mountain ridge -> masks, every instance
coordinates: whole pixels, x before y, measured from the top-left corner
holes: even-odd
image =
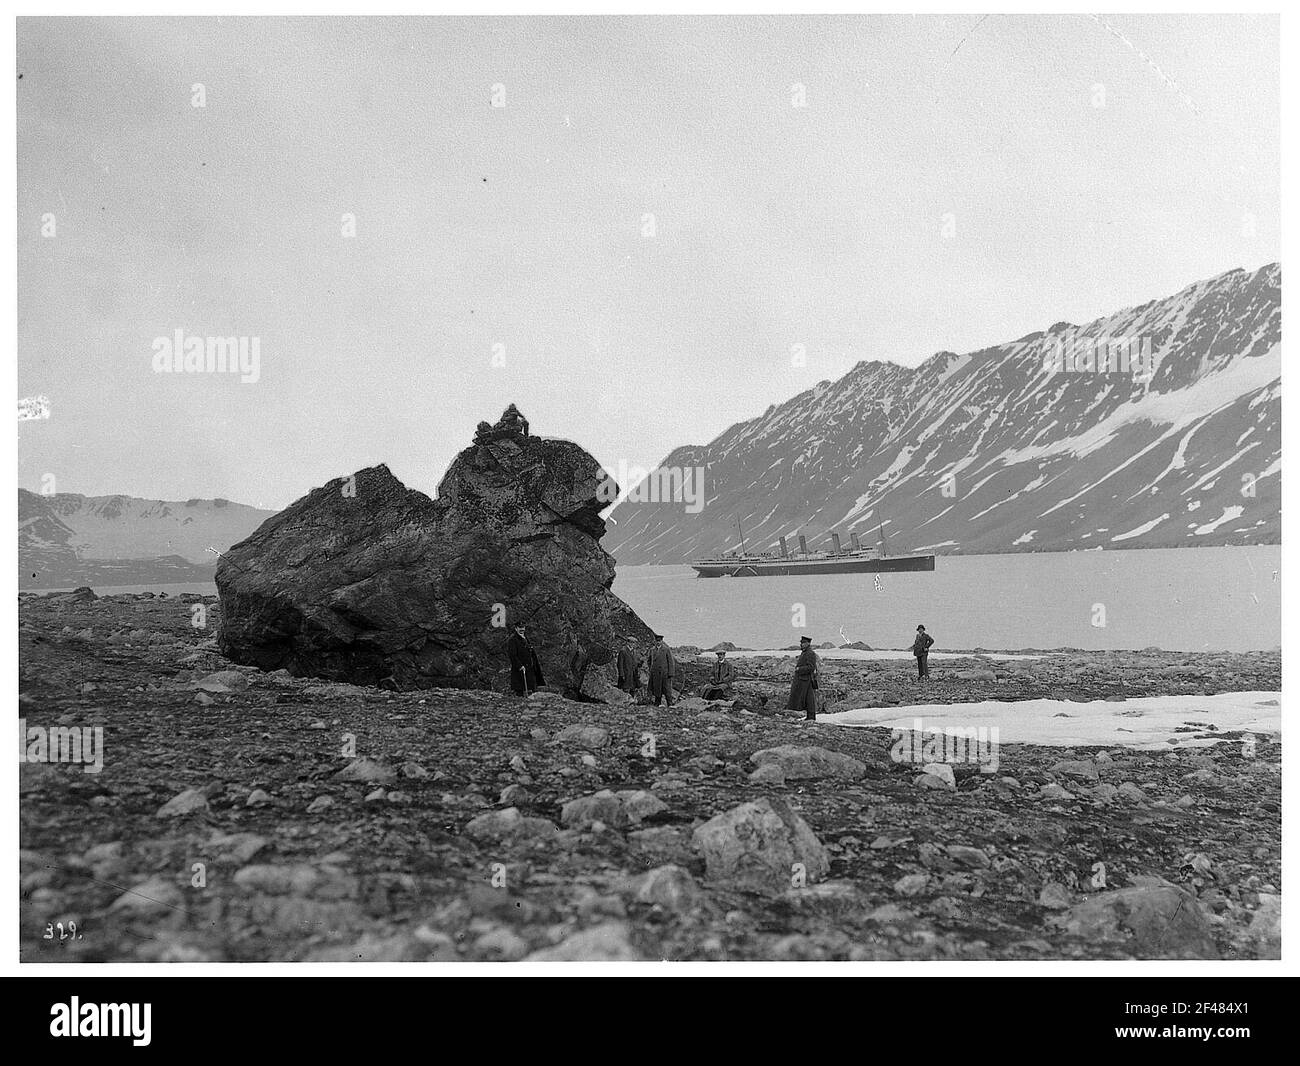
[[[862,360],[837,380],[821,382],[730,427],[707,444],[684,445],[670,452],[657,468],[705,467],[705,504],[693,515],[679,501],[625,500],[611,511],[607,547],[623,564],[674,563],[740,546],[735,519],[744,523],[749,548],[770,551],[781,535],[809,534],[810,541],[884,526],[897,547],[960,553],[1277,542],[1280,532],[1280,264],[1249,271],[1239,267],[1079,326],[1065,322],[962,355],[940,350],[912,369],[888,360]],[[1046,357],[1068,345],[1102,347],[1116,338],[1131,338],[1151,374],[1049,371]],[[1144,491],[1159,510],[1134,502]]]

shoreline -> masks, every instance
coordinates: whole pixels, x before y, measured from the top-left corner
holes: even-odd
[[[895,758],[890,729],[798,722],[744,705],[679,699],[672,708],[573,702],[546,690],[526,699],[482,690],[437,689],[397,692],[232,666],[214,650],[220,606],[207,603],[207,629],[192,626],[194,598],[28,598],[19,604],[20,715],[29,729],[102,728],[102,772],[26,758],[20,762],[20,960],[45,962],[506,961],[537,959],[729,961],[1215,958],[1279,957],[1281,738],[1152,752],[1113,745],[1000,744],[995,774],[965,762],[934,769]],[[827,688],[855,700],[869,681],[882,700],[946,692],[952,705],[992,692],[1028,694],[1071,679],[1076,689],[1273,688],[1244,681],[1281,676],[1278,656],[1145,654],[999,662],[971,659],[938,665],[925,687],[910,682],[908,662],[825,663]],[[718,857],[780,835],[795,824],[809,878],[791,884],[789,853],[777,852],[760,882],[738,881]],[[789,662],[756,659],[752,688],[788,692]],[[53,920],[74,920],[95,934],[64,944],[39,935]],[[707,672],[707,662],[689,662],[682,682]],[[193,862],[206,865],[205,887],[191,884]],[[776,818],[756,837],[748,818]]]

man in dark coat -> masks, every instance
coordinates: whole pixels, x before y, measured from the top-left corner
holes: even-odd
[[[634,638],[628,637],[623,647],[619,650],[617,658],[617,668],[618,674],[617,687],[635,697],[639,688],[639,675],[641,664],[641,657],[638,652]]]
[[[566,696],[571,699],[584,701],[583,688],[587,671],[592,659],[591,654],[587,647],[580,640],[575,643],[569,659],[570,685],[566,691]]]
[[[506,648],[510,664],[510,685],[515,694],[522,696],[529,695],[545,682],[536,652],[527,639],[525,626],[517,623],[507,641]]]
[[[673,706],[673,683],[676,672],[675,660],[670,649],[665,645],[662,634],[655,634],[655,643],[650,650],[649,659],[649,695],[653,700],[655,708],[659,706],[660,699],[666,698],[668,708]]]
[[[926,632],[924,625],[917,625],[917,634],[912,647],[912,652],[917,660],[918,680],[928,678],[928,654],[930,646],[934,643],[933,638]]]
[[[703,698],[709,700],[730,699],[732,695],[732,687],[737,677],[737,671],[734,664],[726,660],[726,650],[717,650],[717,659],[712,668],[709,681],[703,686],[701,693]]]
[[[806,721],[814,721],[816,716],[819,675],[819,659],[812,647],[810,636],[803,636],[801,640],[801,651],[795,667],[795,673],[786,709],[795,710],[804,710]]]

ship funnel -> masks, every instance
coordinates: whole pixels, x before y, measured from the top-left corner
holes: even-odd
[[[785,536],[781,536],[779,540],[782,558],[788,558],[789,554]]]
[[[850,535],[854,550],[861,550],[861,544],[859,535],[853,531]]]
[[[807,555],[808,551],[804,535],[799,535],[798,538],[801,554]]]
[[[835,553],[841,553],[842,551],[840,538],[837,533],[832,533],[831,536]]]

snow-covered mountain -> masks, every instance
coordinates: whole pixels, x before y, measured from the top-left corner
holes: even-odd
[[[212,579],[216,559],[206,548],[222,550],[243,539],[274,513],[221,499],[177,502],[140,499],[121,495],[92,497],[75,494],[42,495],[19,489],[18,498],[19,588],[44,588],[83,584],[130,584]]]
[[[1280,541],[1280,266],[1275,263],[1252,272],[1236,269],[1177,293],[1078,327],[1064,322],[997,347],[961,355],[942,351],[912,370],[889,362],[861,362],[837,382],[824,382],[749,421],[735,425],[709,444],[677,448],[660,464],[663,470],[704,467],[704,507],[697,509],[646,489],[614,508],[604,545],[622,564],[673,563],[738,547],[737,518],[743,523],[748,550],[771,550],[780,536],[806,535],[810,551],[855,531],[871,545],[882,522],[889,552],[980,553],[1272,543]],[[1130,363],[1128,370],[1091,368],[1088,353]]]

